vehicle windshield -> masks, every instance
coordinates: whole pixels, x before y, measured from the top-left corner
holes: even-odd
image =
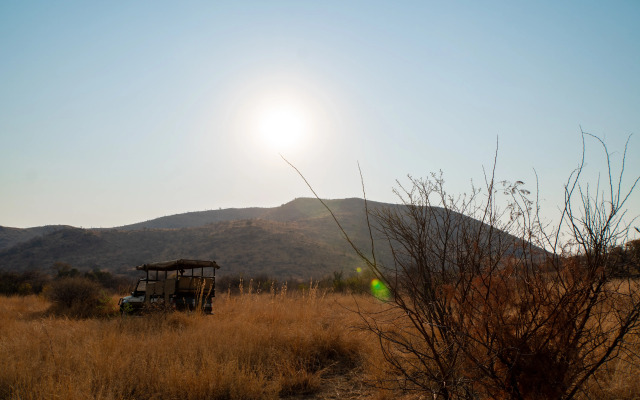
[[[146,291],[146,287],[147,281],[145,280],[139,280],[135,290],[135,293],[143,293]]]

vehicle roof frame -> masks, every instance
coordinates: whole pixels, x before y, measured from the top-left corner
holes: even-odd
[[[136,270],[145,271],[148,280],[150,271],[156,271],[156,280],[158,280],[158,272],[165,271],[164,277],[166,280],[168,271],[178,271],[182,274],[186,270],[191,270],[191,276],[194,277],[194,269],[200,269],[200,277],[205,277],[204,272],[204,268],[212,268],[212,278],[215,278],[215,270],[221,268],[215,261],[211,260],[176,259],[178,260],[174,260],[154,263],[143,264],[136,267]]]
[[[178,259],[178,260],[144,264],[136,266],[136,270],[149,271],[174,271],[201,268],[209,268],[220,269],[219,265],[215,261],[209,260]]]

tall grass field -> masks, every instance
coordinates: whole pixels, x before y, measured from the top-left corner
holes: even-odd
[[[352,310],[358,308],[375,311],[385,306],[371,297],[321,293],[314,289],[301,293],[246,294],[235,296],[224,294],[215,299],[214,315],[174,313],[87,319],[69,319],[48,313],[51,304],[39,297],[0,297],[0,399],[275,399],[279,398],[306,399],[364,399],[425,398],[416,393],[391,393],[375,387],[376,381],[395,378],[386,373],[377,338],[361,328],[360,318]],[[640,365],[621,361],[614,368],[600,374],[583,397],[605,399],[640,399]],[[636,331],[632,338],[639,339]]]

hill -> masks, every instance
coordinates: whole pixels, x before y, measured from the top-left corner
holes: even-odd
[[[58,225],[50,225],[48,226],[36,227],[23,229],[19,228],[5,227],[0,226],[0,251],[7,249],[17,244],[28,241],[36,237],[40,236],[66,228],[70,226]]]
[[[84,229],[69,227],[17,229],[4,227],[1,232],[10,232],[14,241],[23,240],[0,251],[0,270],[19,271],[41,270],[46,272],[57,262],[67,263],[80,270],[99,269],[122,274],[136,274],[134,267],[141,264],[182,258],[213,259],[221,266],[220,275],[241,274],[247,276],[265,275],[280,279],[305,279],[325,277],[337,271],[348,273],[363,265],[346,242],[330,214],[317,199],[299,198],[279,207],[215,210],[174,215],[111,229]],[[371,247],[363,199],[325,200],[352,240],[363,250]],[[375,245],[377,261],[388,262],[392,259],[383,242]],[[383,206],[402,207],[369,201],[370,210]]]
[[[274,277],[307,279],[323,277],[335,271],[355,269],[360,263],[343,239],[331,216],[316,199],[300,198],[276,208],[256,208],[215,210],[175,215],[111,229],[85,229],[66,227],[33,235],[37,230],[30,231],[31,237],[15,228],[5,228],[18,233],[23,240],[0,252],[0,268],[7,270],[47,270],[56,262],[68,263],[79,269],[99,268],[118,273],[131,273],[134,265],[179,258],[215,259],[222,267],[221,274],[269,275]],[[366,247],[368,239],[363,199],[344,199],[326,201],[355,241]]]
[[[239,220],[258,219],[283,222],[289,222],[312,219],[320,217],[329,217],[329,213],[316,198],[299,198],[278,207],[268,208],[235,208],[184,213],[170,216],[162,217],[147,221],[113,228],[119,230],[162,229],[172,229],[198,227],[218,222]],[[364,218],[364,200],[356,198],[349,199],[324,200],[334,213],[348,217],[352,215],[361,214]],[[389,205],[382,203],[368,201],[370,206]]]

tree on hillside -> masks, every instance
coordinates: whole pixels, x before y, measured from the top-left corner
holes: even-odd
[[[59,262],[55,262],[52,268],[56,273],[55,279],[65,278],[76,277],[80,275],[79,270],[68,263],[58,261]]]
[[[611,362],[633,352],[625,339],[640,324],[640,288],[629,276],[616,273],[614,249],[625,239],[629,228],[624,206],[639,180],[634,180],[626,192],[622,186],[625,151],[621,170],[615,180],[606,145],[597,138],[583,132],[583,141],[593,138],[600,144],[607,159],[607,188],[597,186],[595,192],[583,182],[584,160],[569,178],[564,188],[565,198],[561,220],[554,230],[542,223],[538,206],[520,181],[497,183],[493,172],[488,176],[483,190],[474,187],[469,195],[453,196],[447,192],[440,174],[424,179],[410,178],[408,187],[400,185],[396,192],[404,207],[388,207],[370,211],[372,246],[374,233],[383,237],[393,254],[393,262],[384,264],[376,260],[374,248],[370,254],[353,244],[354,249],[389,292],[384,313],[360,312],[366,328],[376,334],[391,373],[390,379],[379,383],[384,387],[423,391],[436,398],[573,399]]]
[[[101,270],[98,268],[93,268],[92,270],[84,273],[84,277],[97,283],[103,288],[113,290],[113,291],[120,290],[130,285],[130,280],[120,276],[115,276],[110,272],[106,270]]]

